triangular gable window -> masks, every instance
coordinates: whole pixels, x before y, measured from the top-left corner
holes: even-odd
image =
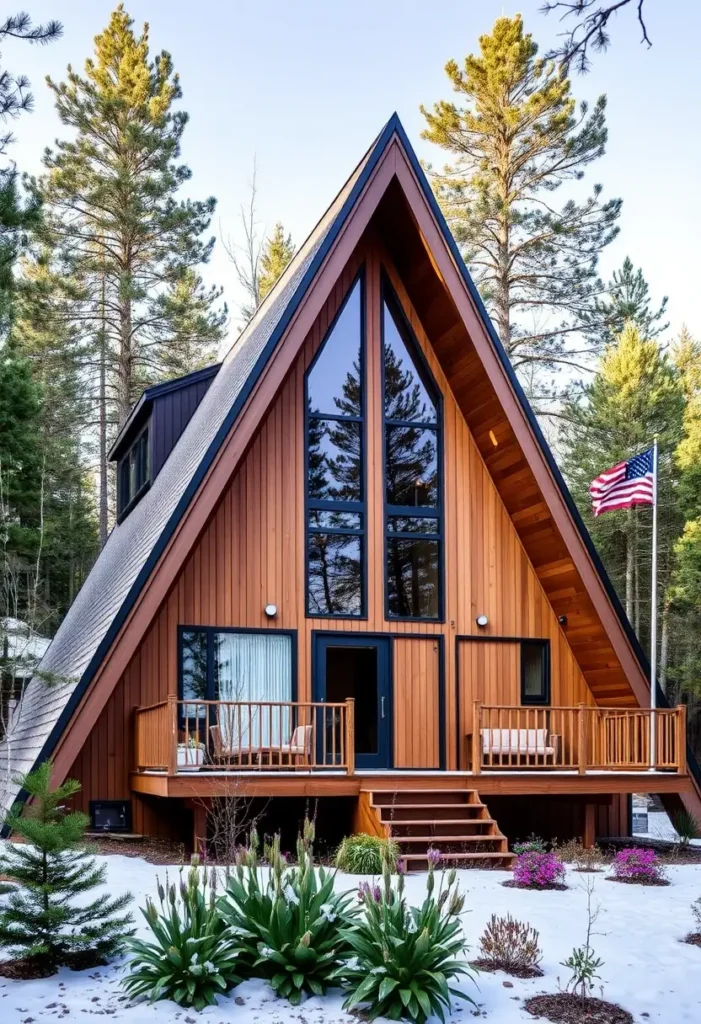
[[[307,612],[311,616],[363,616],[365,607],[365,518],[364,422],[365,412],[364,379],[364,281],[358,277],[306,375],[305,402],[306,406]]]
[[[382,313],[383,353],[385,517],[386,525],[386,612],[388,618],[439,619],[442,614],[442,499],[439,467],[442,459],[441,407],[439,393],[411,329],[388,283],[384,280]]]

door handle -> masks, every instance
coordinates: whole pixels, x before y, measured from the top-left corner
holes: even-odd
[[[381,718],[384,719],[385,717],[385,696],[381,696]]]

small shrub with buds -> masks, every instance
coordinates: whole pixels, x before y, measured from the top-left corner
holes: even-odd
[[[404,875],[400,872],[397,887],[393,888],[391,866],[385,862],[382,886],[362,885],[359,894],[365,912],[364,917],[355,927],[342,933],[354,954],[338,967],[334,977],[349,991],[343,1007],[352,1011],[362,1006],[364,1019],[371,1020],[381,1017],[424,1024],[431,1015],[445,1020],[445,1009],[450,1010],[452,995],[467,999],[464,994],[450,987],[450,982],[459,975],[472,976],[464,959],[465,941],[460,920],[465,898],[458,891],[455,871],[441,875],[437,885],[435,867],[441,859],[440,851],[434,851],[429,858],[426,899],[420,907],[408,906],[404,895]]]
[[[618,881],[646,884],[665,884],[664,869],[654,850],[630,847],[619,851],[615,856],[612,867],[613,873],[612,877]]]
[[[513,870],[513,883],[515,887],[539,889],[558,888],[564,884],[565,866],[554,853],[543,853],[531,851],[520,854],[516,859]]]
[[[480,940],[480,957],[476,965],[491,970],[501,970],[519,977],[533,976],[541,973],[538,966],[543,956],[539,947],[539,933],[527,923],[520,922],[508,914],[504,917],[492,916]]]
[[[695,932],[701,935],[701,897],[692,903],[691,908],[695,924]]]
[[[557,857],[566,864],[571,864],[574,869],[579,872],[596,872],[601,870],[604,862],[604,856],[600,848],[595,845],[589,848],[585,848],[580,839],[575,838],[556,845]]]
[[[297,841],[297,865],[290,868],[280,851],[279,836],[266,849],[266,857],[271,869],[263,875],[259,868],[257,835],[252,833],[249,846],[238,851],[235,869],[218,904],[218,911],[223,921],[239,934],[246,974],[269,981],[276,994],[298,1005],[307,994],[323,995],[340,958],[349,953],[343,929],[351,926],[359,911],[351,893],[334,893],[335,874],[312,866],[314,825],[306,820],[303,834]]]
[[[199,867],[199,859],[194,856],[187,875],[181,868],[179,885],[158,883],[158,907],[150,898],[142,911],[153,936],[153,941],[129,939],[132,958],[129,965],[130,971],[123,984],[130,997],[147,997],[152,1002],[162,999],[171,999],[182,1006],[200,1010],[217,1002],[217,995],[226,992],[240,981],[237,970],[239,947],[238,939],[216,914],[216,874]]]

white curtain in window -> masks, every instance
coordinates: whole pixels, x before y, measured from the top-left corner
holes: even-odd
[[[220,708],[220,728],[224,745],[234,751],[273,747],[290,740],[290,708],[252,706],[250,702],[289,702],[292,698],[292,645],[290,636],[271,633],[216,633],[215,638],[215,664],[216,698],[221,701],[243,702],[243,707]]]

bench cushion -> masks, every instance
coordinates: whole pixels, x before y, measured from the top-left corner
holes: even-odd
[[[482,737],[483,753],[502,754],[535,754],[550,755],[554,754],[554,747],[548,744],[548,729],[482,729],[481,733]]]

